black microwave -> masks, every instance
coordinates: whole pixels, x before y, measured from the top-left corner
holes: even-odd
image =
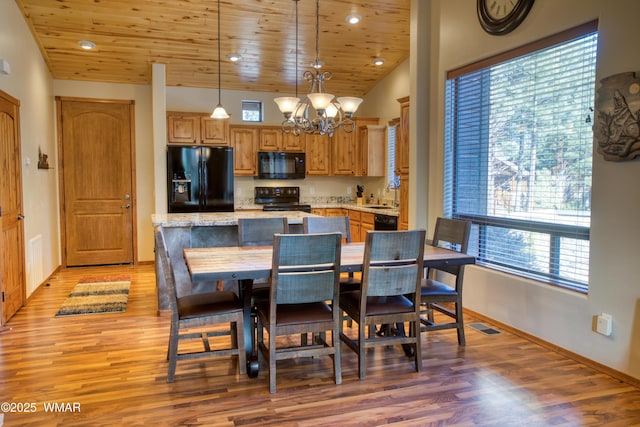
[[[257,179],[304,179],[306,174],[305,161],[305,153],[301,152],[258,152],[258,170]]]

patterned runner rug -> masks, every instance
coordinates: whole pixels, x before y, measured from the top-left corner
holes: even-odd
[[[81,279],[64,302],[62,306],[56,314],[56,317],[72,315],[76,315],[119,312],[125,312],[127,303],[129,290],[131,282],[129,276],[111,276],[109,277],[89,277]]]

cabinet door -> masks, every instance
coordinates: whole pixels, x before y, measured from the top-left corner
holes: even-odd
[[[360,235],[361,241],[366,241],[366,235],[367,231],[374,231],[374,214],[365,212],[361,213]]]
[[[358,152],[357,147],[356,132],[348,133],[344,132],[341,128],[335,132],[331,138],[332,156],[332,171],[333,175],[344,175],[355,176],[358,168]]]
[[[356,210],[348,209],[346,214],[349,216],[350,228],[351,237],[353,242],[361,242],[363,241],[361,237],[360,228],[361,228],[360,224],[361,212]]]
[[[386,130],[385,126],[370,125],[368,126],[363,126],[359,128],[360,149],[361,154],[360,171],[362,176],[385,176],[386,162],[385,140]]]
[[[167,115],[168,143],[183,144],[196,144],[200,143],[200,116],[195,115],[191,116],[179,115]]]
[[[240,176],[253,176],[256,172],[256,162],[257,160],[256,149],[258,142],[258,130],[254,128],[230,127],[230,134],[231,144],[234,149],[234,174]]]
[[[399,197],[399,205],[398,230],[408,230],[408,201],[409,191],[408,184],[409,178],[408,174],[400,174],[400,185],[398,197]]]
[[[300,136],[300,138],[304,138],[306,142],[306,163],[307,175],[330,176],[330,161],[331,157],[330,140],[327,135],[320,135],[314,134],[312,135],[308,135]]]
[[[305,152],[305,135],[296,136],[293,134],[288,134],[282,133],[282,143],[281,147],[283,151],[300,152]]]
[[[323,216],[345,216],[345,213],[343,209],[341,208],[326,208],[325,211],[325,215]]]
[[[279,151],[282,144],[282,138],[283,134],[282,130],[278,127],[261,127],[259,131],[259,151]]]
[[[403,174],[409,174],[409,97],[398,99],[400,103],[400,121],[398,129],[398,133],[396,143],[396,167],[398,171],[398,175]]]
[[[229,135],[229,119],[222,120],[218,119],[213,119],[209,117],[201,117],[201,122],[200,126],[201,130],[201,140],[202,144],[222,146],[229,146],[230,142]]]

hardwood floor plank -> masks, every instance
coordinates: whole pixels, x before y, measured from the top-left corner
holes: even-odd
[[[365,426],[387,424],[401,426],[625,426],[640,425],[640,389],[507,331],[490,336],[468,327],[466,347],[458,347],[454,330],[423,334],[423,372],[416,374],[412,361],[398,348],[375,348],[367,354],[367,379],[358,381],[356,355],[343,345],[343,385],[334,385],[330,357],[306,358],[278,362],[278,392],[272,396],[268,391],[267,369],[263,364],[256,380],[238,374],[235,358],[227,357],[178,362],[175,383],[166,383],[167,364],[166,357],[169,322],[168,316],[157,316],[153,265],[63,269],[34,294],[0,334],[0,402],[36,403],[37,413],[5,413],[4,426],[110,426],[114,425],[193,426]],[[55,318],[55,313],[76,283],[85,276],[130,274],[132,281],[126,313],[121,313]],[[80,412],[45,412],[44,402],[80,402]],[[348,334],[356,334],[356,329],[344,328]],[[468,323],[479,320],[469,317]]]

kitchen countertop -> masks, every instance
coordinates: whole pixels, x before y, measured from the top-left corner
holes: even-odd
[[[152,222],[153,226],[178,227],[205,226],[220,226],[237,225],[238,218],[256,218],[279,217],[286,216],[288,220],[289,224],[302,224],[302,218],[310,216],[319,216],[317,215],[303,212],[295,211],[249,212],[240,210],[235,212],[211,212],[152,214]]]
[[[394,208],[388,205],[370,205],[368,204],[358,205],[354,203],[306,203],[310,204],[312,209],[328,208],[349,209],[377,214],[383,214],[393,216],[399,216],[398,208]],[[262,210],[262,205],[252,204],[236,205],[236,212],[255,210]]]

